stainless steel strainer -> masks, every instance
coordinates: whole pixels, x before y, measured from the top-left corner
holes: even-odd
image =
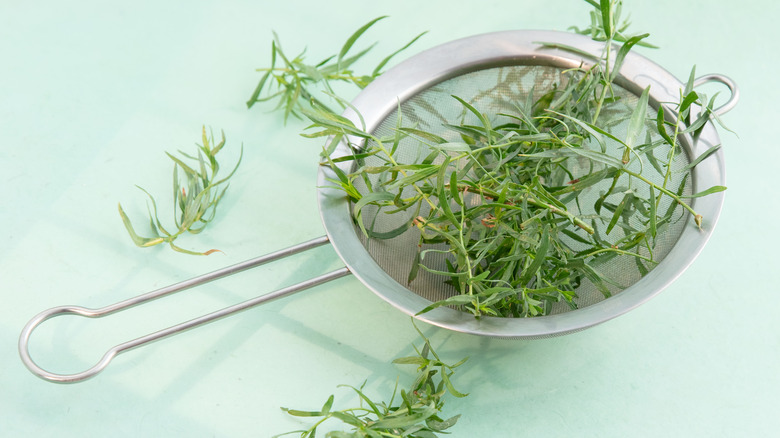
[[[342,191],[329,187],[328,180],[336,178],[334,170],[323,164],[318,174],[318,201],[326,236],[99,309],[70,306],[56,307],[37,314],[24,328],[18,341],[21,359],[33,373],[46,380],[62,383],[76,382],[92,377],[104,369],[117,354],[352,273],[369,289],[406,314],[413,315],[448,293],[441,279],[424,273],[408,285],[406,280],[416,241],[404,236],[387,240],[365,239],[355,225],[350,202]],[[603,44],[576,34],[546,31],[510,31],[475,36],[447,43],[414,56],[379,77],[352,102],[354,107],[343,115],[379,136],[394,129],[399,107],[406,118],[429,129],[460,116],[461,107],[449,95],[455,94],[491,113],[498,113],[513,100],[544,89],[561,80],[562,71],[593,63],[568,51],[544,47],[540,42],[556,43],[600,56],[604,48]],[[58,374],[41,369],[31,358],[28,346],[31,332],[48,318],[69,314],[93,318],[101,317],[303,251],[331,242],[346,267],[329,273],[113,347],[91,369],[75,374]],[[709,238],[718,218],[724,199],[723,192],[691,200],[692,205],[705,219],[701,227],[695,226],[690,215],[684,215],[665,231],[656,253],[660,263],[643,277],[635,269],[617,261],[607,268],[628,287],[607,298],[584,287],[577,291],[581,298],[578,310],[554,309],[550,315],[532,318],[474,317],[470,314],[443,306],[416,317],[420,320],[453,331],[503,338],[539,338],[576,332],[616,317],[645,302],[675,280],[695,259]],[[684,85],[664,69],[636,53],[629,53],[615,82],[623,105],[630,109],[641,92],[649,85],[649,115],[661,108],[671,114]],[[695,166],[685,189],[689,193],[725,183],[724,157],[720,150]],[[683,153],[675,165],[681,168],[721,141],[713,125],[708,123],[695,141],[682,141]],[[731,91],[731,97],[716,112],[719,116],[734,107],[738,98],[737,86],[724,75],[706,75],[696,81],[697,86],[710,82],[722,83]],[[345,143],[336,148],[334,157],[352,154],[351,146]],[[402,145],[402,154],[415,155],[415,145]],[[352,162],[343,162],[344,172],[351,172]],[[390,222],[378,225],[391,228],[398,225]],[[625,128],[618,124],[612,128],[618,133]]]

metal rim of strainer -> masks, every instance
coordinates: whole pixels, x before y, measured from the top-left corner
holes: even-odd
[[[599,57],[605,45],[582,35],[552,31],[525,31],[490,32],[457,40],[430,49],[408,59],[380,76],[353,100],[352,105],[343,115],[370,133],[403,102],[420,92],[448,79],[487,68],[512,65],[534,65],[571,68],[594,63],[569,51],[543,46],[543,42],[573,47]],[[617,317],[642,304],[664,289],[681,275],[699,254],[712,234],[724,202],[724,192],[691,200],[693,208],[705,218],[700,229],[695,226],[691,217],[680,237],[663,261],[636,283],[612,297],[586,307],[560,314],[531,318],[475,317],[471,314],[443,307],[415,317],[430,324],[458,332],[501,338],[541,338],[576,332]],[[332,169],[323,164],[318,175],[318,199],[322,222],[332,245],[347,267],[363,284],[384,300],[408,315],[414,315],[431,303],[393,279],[374,261],[358,238],[350,211],[350,203],[342,191],[328,187],[327,179],[337,178]],[[650,104],[654,109],[664,105],[666,111],[674,112],[665,105],[677,101],[684,84],[661,66],[632,51],[626,58],[616,83],[637,95],[649,85]],[[722,149],[698,164],[691,176],[693,190],[725,184],[725,165]],[[686,151],[690,157],[696,157],[711,147],[720,144],[718,134],[712,123],[708,123],[695,143]],[[707,75],[696,82],[716,81],[725,84],[731,90],[731,99],[717,110],[723,114],[735,105],[738,93],[734,82],[722,75]],[[334,151],[334,157],[350,154],[349,145],[343,143]],[[348,161],[342,170],[350,171]]]

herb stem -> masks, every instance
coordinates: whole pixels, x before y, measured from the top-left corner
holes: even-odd
[[[607,39],[605,45],[605,52],[604,59],[605,63],[602,87],[601,93],[597,101],[596,106],[591,124],[595,124],[600,114],[608,91],[611,84],[610,77],[610,63],[612,48],[612,36],[607,34]]]
[[[641,175],[627,169],[622,169],[625,173],[641,180],[649,185],[674,199],[677,203],[690,212],[695,217],[700,216],[694,211],[692,207],[683,201],[681,197],[674,193],[664,187],[654,183],[645,177]]]
[[[675,130],[673,136],[671,137],[672,141],[672,144],[669,144],[670,148],[666,171],[664,177],[663,187],[666,187],[671,176],[672,170],[672,162],[675,157],[677,140],[679,135],[680,123],[680,118],[681,116],[678,112],[677,119],[675,125]]]
[[[468,295],[473,296],[473,280],[472,282],[473,275],[471,259],[467,251],[466,254],[463,255],[465,259],[467,275]],[[461,210],[461,218],[460,225],[458,228],[459,236],[459,240],[462,248],[468,248],[464,239],[464,232],[466,216],[465,215],[466,208],[464,206]],[[461,204],[465,206],[465,203],[463,199],[463,194],[464,193],[460,192],[461,200]],[[476,306],[476,310],[478,310],[478,306]]]
[[[561,209],[551,204],[540,201],[534,198],[529,196],[527,199],[529,204],[548,209],[551,212],[565,217],[571,221],[575,225],[580,228],[584,230],[589,234],[594,234],[595,230],[589,225],[571,213],[567,211]]]
[[[631,256],[653,263],[659,263],[649,257],[644,256],[635,252],[628,251],[610,247],[608,248],[603,248],[584,254],[583,257],[585,258],[594,256],[598,254],[610,252],[618,253],[618,254]]]
[[[565,217],[578,227],[584,230],[589,234],[594,234],[595,230],[589,225],[581,219],[569,212],[551,204],[537,199],[529,195],[524,198],[528,203],[537,207],[544,208],[555,214]],[[500,195],[491,189],[480,186],[477,189],[480,194],[484,197],[495,200],[499,198]],[[505,203],[498,204],[503,208],[509,209],[522,210],[517,205]],[[458,184],[458,189],[460,190],[473,189],[473,187],[467,184]]]

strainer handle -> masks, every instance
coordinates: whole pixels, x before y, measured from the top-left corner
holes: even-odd
[[[735,107],[739,99],[739,90],[735,81],[728,77],[721,74],[709,74],[696,78],[693,83],[693,87],[695,88],[705,84],[713,82],[725,85],[729,90],[731,94],[730,98],[722,105],[714,109],[713,112],[716,116],[720,116],[726,113]]]
[[[45,380],[57,383],[75,383],[94,377],[106,367],[114,357],[121,353],[237,313],[350,274],[348,268],[342,268],[320,276],[299,283],[190,320],[111,347],[95,365],[85,371],[73,374],[60,374],[47,371],[35,363],[29,352],[29,341],[34,329],[47,320],[57,316],[72,315],[90,318],[99,318],[200,285],[311,249],[328,243],[328,238],[325,236],[262,256],[147,293],[101,308],[93,309],[77,306],[60,306],[43,311],[31,319],[22,330],[18,345],[19,353],[24,364],[32,373]]]

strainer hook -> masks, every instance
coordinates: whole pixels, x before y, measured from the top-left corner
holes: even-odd
[[[735,81],[725,75],[719,74],[709,74],[696,78],[693,83],[693,87],[696,88],[708,83],[719,83],[725,85],[730,91],[731,95],[728,101],[713,110],[713,112],[716,116],[720,116],[726,113],[735,107],[739,99],[739,90]]]

